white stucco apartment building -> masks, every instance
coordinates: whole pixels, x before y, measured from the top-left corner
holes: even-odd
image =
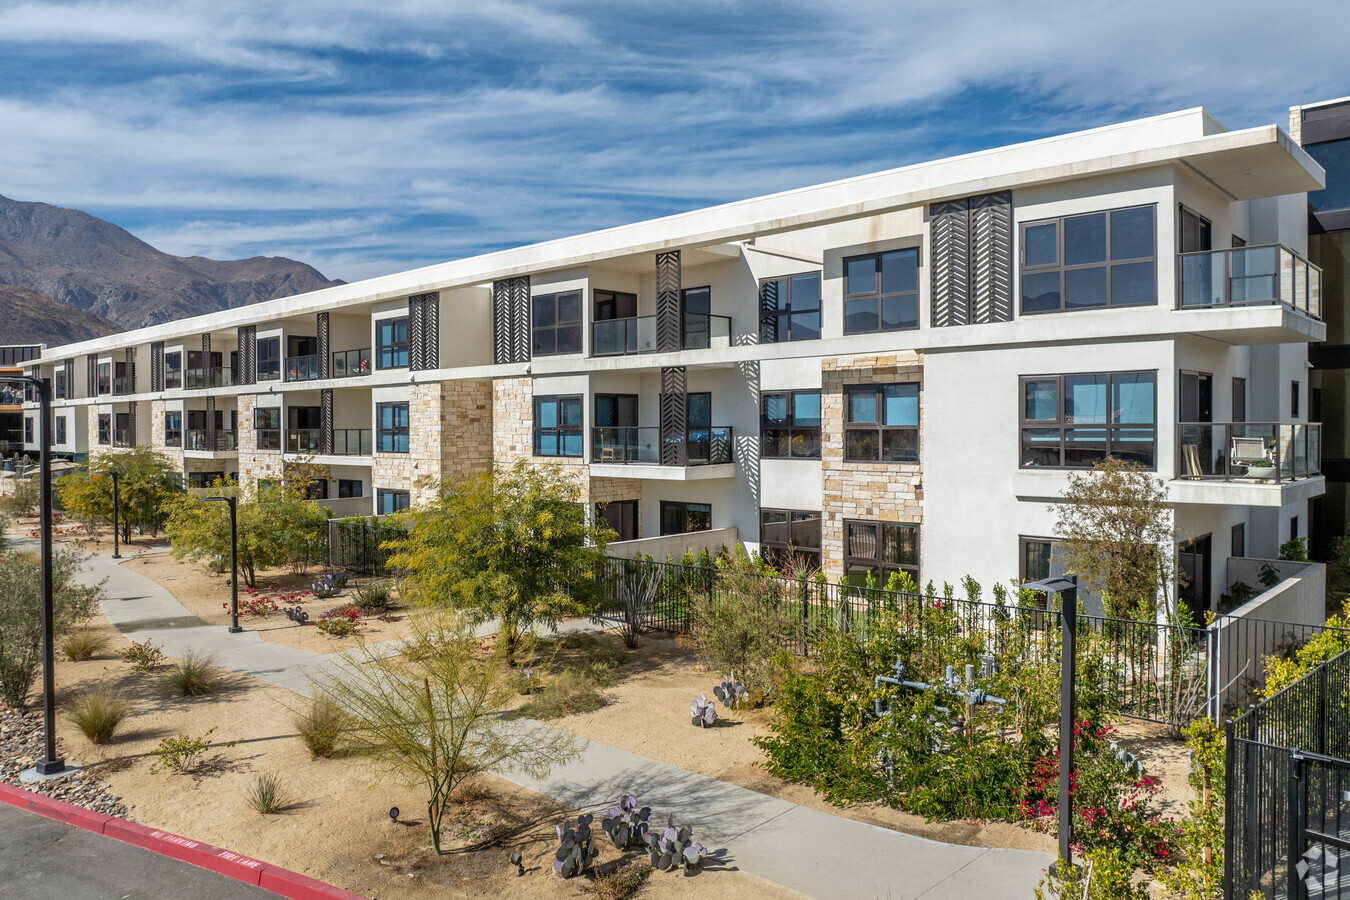
[[[1306,343],[1323,339],[1319,271],[1306,263],[1306,193],[1322,186],[1323,169],[1275,125],[1231,133],[1201,108],[937,161],[447,263],[45,351],[39,367],[58,386],[56,450],[77,453],[145,443],[171,455],[195,481],[236,472],[243,483],[281,478],[284,460],[313,454],[332,469],[326,493],[338,514],[388,512],[419,500],[419,482],[526,459],[574,466],[585,496],[627,541],[712,528],[771,554],[797,551],[831,576],[906,568],[923,581],[997,580],[1046,574],[1056,499],[1071,472],[1111,453],[1143,462],[1167,482],[1194,606],[1217,604],[1229,555],[1275,557],[1279,543],[1308,531],[1308,503],[1322,493],[1318,425],[1310,420]]]

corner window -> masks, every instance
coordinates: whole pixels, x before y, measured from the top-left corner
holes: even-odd
[[[166,447],[182,447],[182,411],[167,411],[164,418],[164,442]]]
[[[855,386],[846,389],[845,459],[851,461],[898,462],[917,462],[919,458],[919,383]]]
[[[534,296],[532,300],[532,350],[534,356],[575,353],[582,352],[582,291],[569,291]]]
[[[275,380],[280,378],[281,370],[280,337],[275,336],[256,339],[256,380]],[[219,355],[212,353],[212,364],[217,365],[215,359]]]
[[[844,259],[845,301],[845,334],[916,329],[919,323],[919,248],[911,248]]]
[[[1027,377],[1021,378],[1021,467],[1088,468],[1110,456],[1137,463],[1151,469],[1156,468],[1156,372],[1126,372]]]
[[[821,404],[819,391],[765,392],[761,399],[761,458],[775,458],[819,459],[821,442]]]
[[[407,317],[379,320],[376,324],[376,363],[378,369],[405,368],[409,366],[409,350],[408,321]]]
[[[919,524],[845,520],[844,579],[848,584],[858,587],[865,586],[869,574],[875,578],[878,587],[884,587],[891,574],[900,571],[907,571],[915,582],[919,583]]]
[[[711,530],[711,504],[685,503],[662,501],[660,505],[660,531],[662,535],[687,533]]]
[[[407,402],[377,404],[377,420],[376,451],[383,453],[409,453],[409,406]]]
[[[814,272],[763,280],[760,283],[760,343],[772,343],[819,339],[821,328],[821,274]]]
[[[791,567],[797,570],[811,572],[820,569],[821,527],[821,511],[810,511],[766,508],[760,510],[760,533],[761,555],[764,560],[777,567]]]
[[[1021,229],[1021,311],[1026,314],[1157,303],[1156,272],[1155,207],[1151,205],[1026,223]]]
[[[280,407],[259,407],[254,409],[254,426],[256,434],[256,445],[258,450],[280,450],[281,444]]]
[[[376,514],[381,515],[387,515],[408,509],[410,505],[410,495],[409,491],[377,489],[376,496]]]
[[[535,456],[556,457],[581,457],[583,450],[582,421],[582,397],[578,395],[563,396],[539,396],[534,399],[534,426],[533,451]]]

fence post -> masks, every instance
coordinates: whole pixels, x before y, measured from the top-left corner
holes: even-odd
[[[1218,725],[1220,721],[1221,699],[1220,692],[1218,658],[1218,619],[1206,628],[1206,701],[1208,716],[1214,724]]]
[[[1224,850],[1223,897],[1234,897],[1236,889],[1234,874],[1235,859],[1234,854],[1234,824],[1240,805],[1234,801],[1238,786],[1235,780],[1236,764],[1235,731],[1233,720],[1229,719],[1225,724],[1225,746]]]
[[[1318,668],[1318,707],[1317,714],[1318,732],[1317,753],[1327,756],[1328,748],[1327,732],[1328,724],[1327,720],[1330,711],[1329,696],[1328,664],[1324,662]]]

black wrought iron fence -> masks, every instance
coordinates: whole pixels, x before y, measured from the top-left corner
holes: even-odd
[[[327,565],[331,568],[342,568],[357,574],[372,576],[391,574],[386,565],[391,552],[382,546],[387,542],[400,539],[406,536],[406,530],[399,520],[389,517],[352,517],[343,519],[336,519],[328,521]]]

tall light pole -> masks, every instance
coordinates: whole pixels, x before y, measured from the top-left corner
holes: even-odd
[[[119,500],[118,473],[114,470],[106,470],[92,473],[111,476],[113,483],[113,500],[114,508],[113,512],[114,540],[114,552],[112,556],[113,559],[120,559],[119,544]]]
[[[1077,615],[1077,582],[1066,578],[1053,577],[1022,585],[1026,589],[1046,593],[1047,597],[1053,597],[1057,592],[1061,597],[1061,619],[1062,637],[1061,660],[1059,784],[1059,816],[1058,823],[1059,857],[1065,867],[1072,871],[1072,800],[1070,789],[1074,752],[1076,649]],[[1058,862],[1051,867],[1051,876],[1066,877],[1069,872],[1057,872]]]
[[[54,623],[51,470],[52,433],[51,380],[24,375],[22,367],[0,367],[0,381],[25,383],[36,388],[39,403],[40,489],[40,562],[41,570],[44,714],[45,757],[34,766],[37,775],[45,777],[57,775],[66,770],[64,760],[56,756],[54,664]]]
[[[203,501],[219,501],[228,503],[230,523],[231,563],[231,625],[227,630],[231,633],[240,633],[245,630],[239,625],[238,612],[238,578],[237,555],[237,498],[233,496],[204,497]]]

